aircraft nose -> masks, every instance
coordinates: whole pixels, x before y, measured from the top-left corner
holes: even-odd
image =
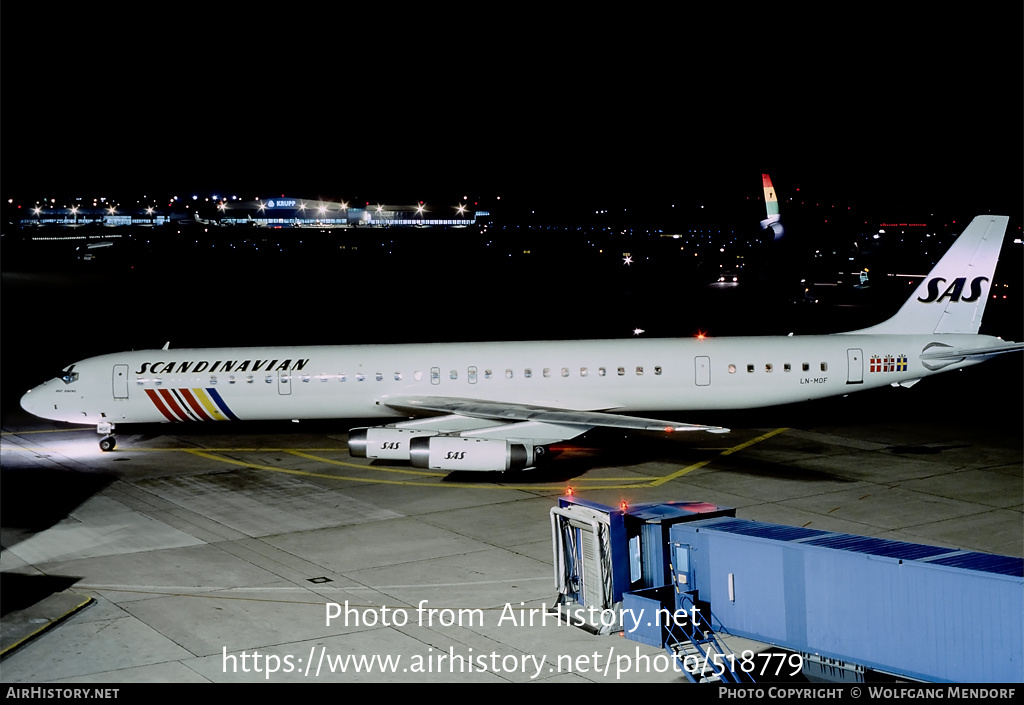
[[[20,402],[21,408],[31,414],[42,418],[46,418],[43,408],[44,404],[42,386],[30,389],[21,397]]]

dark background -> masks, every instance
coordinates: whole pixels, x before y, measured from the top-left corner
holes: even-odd
[[[782,186],[811,188],[815,198],[854,200],[874,207],[952,209],[960,219],[988,209],[1020,217],[1022,191],[1022,9],[1017,6],[940,12],[928,5],[896,11],[868,5],[827,12],[773,8],[712,14],[685,9],[607,14],[509,13],[389,16],[357,9],[176,6],[145,11],[100,3],[68,12],[41,12],[38,5],[6,2],[2,10],[2,165],[3,199],[161,192],[301,196],[403,203],[503,198],[509,210],[593,208],[686,201],[716,202],[766,171]]]
[[[948,237],[980,212],[1010,215],[1010,240],[1020,236],[1024,196],[1021,7],[938,11],[929,6],[894,11],[868,5],[832,11],[739,10],[717,15],[685,9],[567,14],[503,8],[449,15],[299,7],[185,6],[144,10],[100,3],[68,11],[5,2],[0,21],[0,194],[5,210],[3,230],[2,356],[4,408],[25,389],[78,358],[125,348],[245,345],[624,336],[638,326],[654,336],[838,331],[876,322],[896,309],[907,293],[879,286],[858,301],[791,309],[785,287],[708,293],[705,272],[681,269],[669,258],[622,268],[621,252],[656,253],[649,229],[711,224],[756,237],[763,212],[759,173],[772,174],[788,230],[783,247],[753,251],[764,286],[776,269],[889,222],[924,222]],[[489,232],[416,231],[417,241],[394,257],[339,260],[301,249],[258,261],[226,258],[193,249],[187,234],[141,259],[81,268],[64,254],[15,248],[17,210],[44,198],[107,196],[122,201],[213,193],[248,198],[280,195],[446,208],[464,201],[495,214]],[[985,331],[1013,338],[1021,327],[1019,286],[1015,302],[989,306]],[[1007,246],[998,276],[1020,283],[1020,249]],[[482,249],[493,238],[508,252],[539,247],[542,257],[499,258]],[[608,246],[606,258],[580,255],[592,233]],[[903,261],[924,268],[935,259],[909,251]]]

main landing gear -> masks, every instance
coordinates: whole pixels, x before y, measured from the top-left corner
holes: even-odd
[[[114,429],[114,424],[109,422],[99,423],[97,427],[97,433],[104,435],[99,442],[99,446],[102,451],[107,452],[112,451],[116,445],[116,440],[113,433]]]

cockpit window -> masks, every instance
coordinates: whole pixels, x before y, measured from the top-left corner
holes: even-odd
[[[77,381],[79,377],[78,373],[74,371],[74,365],[73,365],[62,371],[58,378],[66,384],[66,385],[71,384]]]

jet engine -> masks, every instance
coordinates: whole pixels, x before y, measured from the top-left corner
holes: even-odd
[[[545,453],[545,448],[497,439],[450,436],[416,437],[410,441],[411,452],[410,457],[411,463],[414,467],[452,471],[464,470],[469,471],[502,471],[532,467],[538,458]]]
[[[759,222],[762,230],[768,230],[772,231],[774,240],[777,241],[783,237],[784,233],[784,227],[777,214]]]
[[[436,435],[436,431],[378,427],[350,429],[348,442],[349,452],[352,457],[362,457],[374,459],[399,460],[410,460],[410,442],[414,437]]]

